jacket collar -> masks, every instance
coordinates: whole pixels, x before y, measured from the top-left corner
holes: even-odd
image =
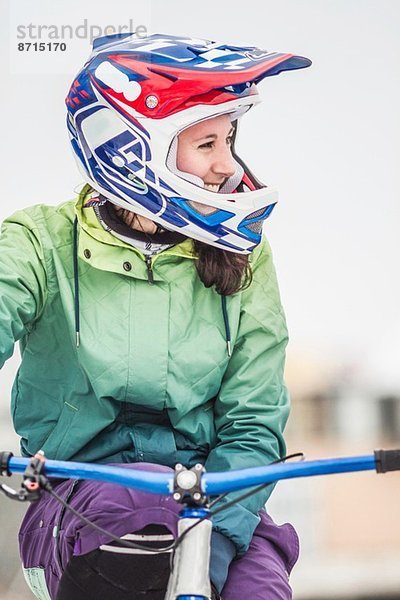
[[[92,204],[90,204],[90,196],[93,190],[88,183],[82,189],[78,196],[75,206],[75,214],[78,220],[78,224],[81,229],[93,239],[103,244],[126,248],[135,252],[145,261],[145,256],[136,248],[113,235],[102,227],[96,215]],[[185,240],[165,250],[153,257],[153,262],[163,256],[174,256],[195,259],[196,257],[193,246],[193,240],[187,237]],[[81,258],[81,251],[79,255]]]

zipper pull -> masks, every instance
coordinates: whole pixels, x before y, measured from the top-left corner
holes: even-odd
[[[154,284],[154,280],[152,268],[152,261],[151,256],[147,255],[145,258],[147,268],[148,278],[148,282],[150,285]]]

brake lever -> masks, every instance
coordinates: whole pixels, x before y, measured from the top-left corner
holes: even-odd
[[[23,475],[23,479],[19,492],[4,484],[0,484],[0,490],[9,498],[21,502],[29,501],[34,502],[40,499],[42,489],[46,489],[49,484],[48,480],[44,473],[45,457],[41,450],[33,456],[27,466]],[[14,455],[10,452],[1,452],[0,457],[0,474],[3,476],[12,476],[8,466],[10,458]]]

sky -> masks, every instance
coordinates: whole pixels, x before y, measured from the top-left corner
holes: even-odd
[[[3,92],[0,99],[2,126],[1,162],[3,183],[0,220],[18,209],[37,203],[57,204],[73,197],[82,182],[70,150],[65,125],[64,98],[73,78],[90,52],[90,40],[84,37],[86,30],[111,26],[146,27],[149,33],[164,32],[257,46],[266,50],[291,52],[313,59],[312,68],[265,79],[259,87],[264,102],[243,117],[238,142],[239,152],[260,180],[278,187],[281,199],[264,229],[271,243],[290,332],[289,360],[307,357],[310,363],[339,370],[352,365],[360,378],[373,386],[400,391],[400,316],[400,285],[398,276],[400,211],[397,184],[400,130],[399,37],[400,3],[396,0],[255,0],[251,3],[204,0],[194,12],[177,0],[103,3],[85,0],[84,9],[78,0],[22,0],[1,3],[0,16]],[[38,27],[69,27],[81,34],[71,39],[65,33],[65,51],[36,51],[18,50],[18,43],[38,42]],[[27,38],[29,24],[35,39]]]

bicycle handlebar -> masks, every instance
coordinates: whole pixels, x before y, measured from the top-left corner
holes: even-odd
[[[361,456],[324,459],[287,464],[275,464],[259,467],[255,467],[227,472],[205,472],[202,477],[202,491],[209,496],[213,496],[257,485],[271,483],[285,479],[369,470],[375,470],[379,473],[395,470],[400,470],[400,450],[376,450],[374,454]],[[164,473],[156,473],[142,470],[128,469],[118,466],[51,460],[45,460],[45,472],[48,477],[61,478],[89,479],[117,484],[156,494],[168,495],[173,492],[174,482],[174,472]],[[1,474],[23,474],[31,459],[13,456],[11,452],[0,452],[0,459]]]

